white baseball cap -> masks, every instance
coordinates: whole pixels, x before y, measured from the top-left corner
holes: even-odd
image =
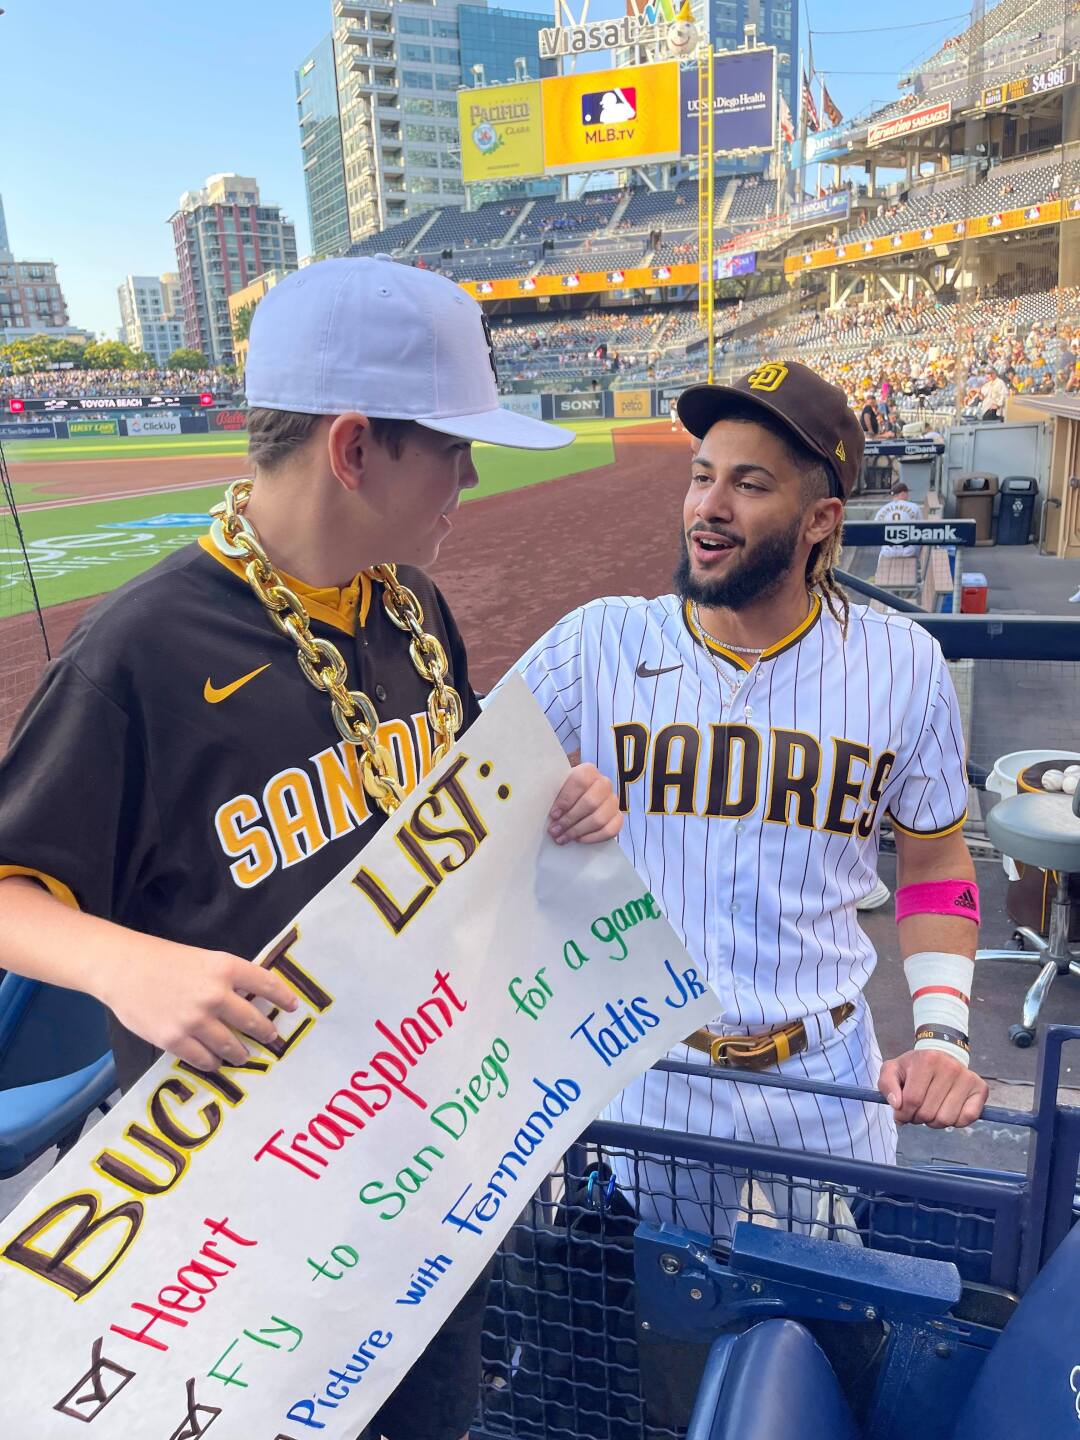
[[[575,433],[500,407],[494,351],[485,317],[478,303],[446,277],[380,256],[321,260],[289,275],[261,299],[251,321],[245,388],[249,407],[329,416],[355,410],[369,416],[412,420],[432,430],[475,441],[536,450],[560,448],[572,442]]]

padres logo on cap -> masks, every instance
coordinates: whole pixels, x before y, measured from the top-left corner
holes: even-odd
[[[780,362],[770,362],[760,367],[749,375],[747,379],[748,386],[752,389],[770,393],[775,392],[780,386],[788,375],[788,368]]]
[[[837,443],[834,452],[841,462],[846,462],[846,451],[842,440]]]

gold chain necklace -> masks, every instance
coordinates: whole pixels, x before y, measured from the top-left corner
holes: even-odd
[[[365,692],[347,689],[348,669],[344,656],[332,642],[312,635],[307,611],[298,596],[285,584],[271,562],[250,522],[243,515],[254,485],[250,479],[230,483],[223,500],[212,508],[211,540],[224,555],[244,560],[244,575],[278,630],[297,644],[297,661],[304,676],[315,688],[329,694],[332,719],[341,737],[360,751],[359,766],[364,788],[386,814],[393,814],[406,794],[396,777],[393,757],[377,739],[378,714]],[[437,764],[450,751],[464,718],[460,693],[444,681],[449,667],[445,651],[439,639],[423,630],[423,608],[414,593],[398,581],[394,564],[386,563],[366,572],[381,583],[384,609],[393,624],[410,635],[409,655],[416,670],[432,687],[426,709],[434,735],[433,764]]]

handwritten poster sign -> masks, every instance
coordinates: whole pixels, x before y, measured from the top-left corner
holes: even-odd
[[[275,1016],[281,1039],[273,1050],[251,1043],[249,1061],[205,1073],[165,1057],[0,1226],[0,1328],[5,1344],[5,1412],[19,1433],[41,1440],[195,1440],[352,1440],[387,1398],[483,1267],[562,1152],[625,1084],[716,1011],[689,958],[617,845],[557,847],[546,835],[546,814],[566,772],[566,759],[522,681],[508,684],[484,715],[359,856],[307,906],[260,960],[289,983],[301,1003],[296,1012]]]

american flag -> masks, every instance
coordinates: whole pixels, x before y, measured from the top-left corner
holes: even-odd
[[[802,73],[802,114],[804,126],[811,132],[818,132],[821,128],[817,108],[814,102],[808,78],[804,69]]]

